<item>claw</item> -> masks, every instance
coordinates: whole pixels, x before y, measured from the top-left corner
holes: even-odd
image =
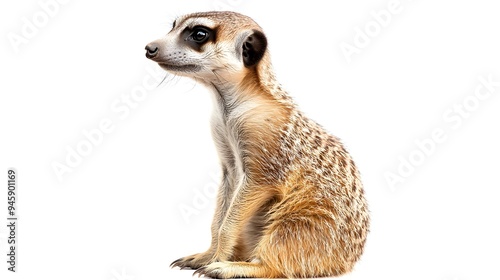
[[[178,267],[179,266],[178,263],[179,262],[183,259],[181,258],[180,258],[176,260],[171,263],[170,266],[172,268]]]
[[[199,278],[202,276],[204,276],[206,271],[206,266],[199,268],[198,269],[194,271],[193,276],[197,276]]]
[[[188,269],[192,268],[186,264],[190,262],[195,259],[193,257],[189,258],[186,258],[188,259],[182,258],[178,259],[172,262],[170,265],[171,268],[180,267],[182,271],[182,269]]]
[[[223,278],[220,271],[218,269],[210,268],[207,265],[196,270],[193,274],[193,276],[198,276],[198,278],[203,277],[208,278],[212,278],[219,279]]]

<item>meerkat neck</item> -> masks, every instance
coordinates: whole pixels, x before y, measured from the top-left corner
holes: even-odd
[[[275,75],[269,63],[265,65],[249,70],[242,78],[236,81],[232,81],[220,79],[206,83],[213,93],[217,104],[222,107],[224,113],[227,113],[243,104],[248,104],[252,102],[254,106],[267,105],[273,105],[278,111],[281,107],[290,109],[296,107],[292,100],[276,79]]]

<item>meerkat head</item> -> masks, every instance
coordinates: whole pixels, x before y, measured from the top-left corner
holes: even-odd
[[[163,37],[150,43],[146,47],[146,57],[156,62],[165,70],[177,75],[189,77],[209,83],[226,82],[237,82],[244,78],[246,74],[253,70],[262,59],[267,49],[267,40],[260,27],[249,17],[233,12],[206,12],[184,15],[175,20],[171,31]]]

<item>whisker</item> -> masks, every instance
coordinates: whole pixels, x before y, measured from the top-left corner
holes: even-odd
[[[169,75],[170,74],[166,73],[162,80],[160,82],[157,86],[156,88],[160,87]]]

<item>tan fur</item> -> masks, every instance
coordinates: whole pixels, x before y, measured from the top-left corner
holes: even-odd
[[[248,17],[233,12],[211,12],[186,15],[176,20],[176,27],[165,37],[154,43],[162,47],[161,52],[152,60],[179,65],[189,62],[201,66],[195,71],[180,71],[165,66],[166,70],[176,74],[193,78],[206,86],[213,92],[215,107],[212,123],[212,130],[221,161],[223,176],[217,199],[217,206],[212,225],[212,243],[206,252],[185,257],[172,262],[172,266],[197,269],[195,274],[216,278],[256,277],[261,278],[295,278],[333,276],[349,272],[362,254],[369,226],[369,215],[359,174],[353,161],[338,139],[328,134],[321,126],[304,116],[275,79],[267,49],[255,67],[245,67],[234,50],[241,50],[235,44],[254,30],[263,31],[260,27]],[[209,28],[216,30],[215,40],[202,46],[198,53],[183,47],[179,37],[184,29],[207,23]],[[171,53],[184,55],[184,60],[171,59]]]

